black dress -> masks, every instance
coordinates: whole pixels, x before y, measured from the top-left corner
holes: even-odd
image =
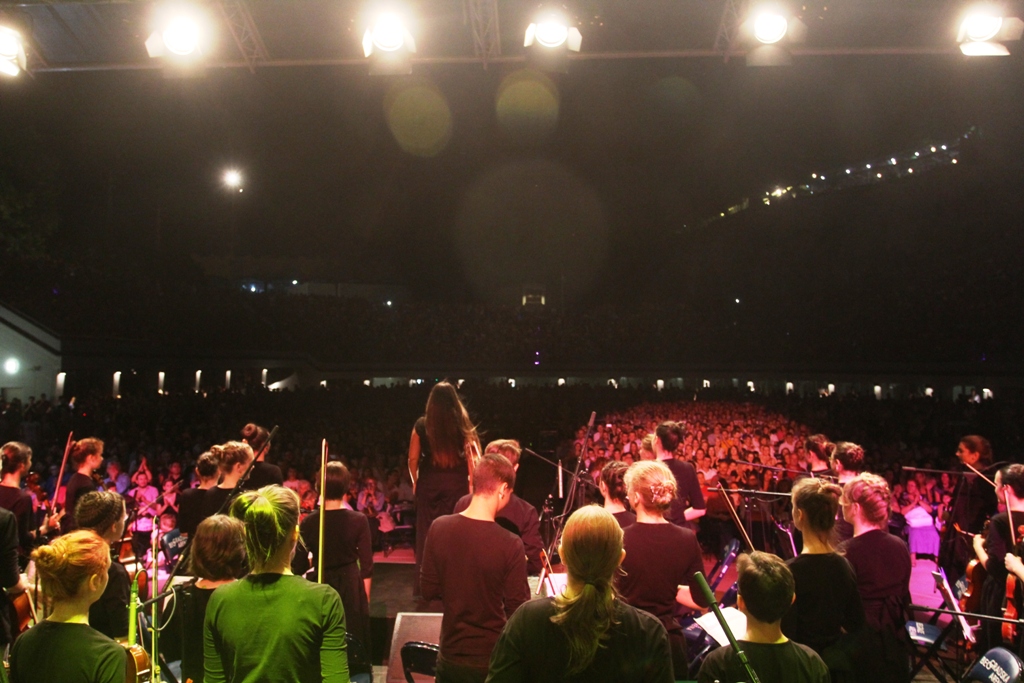
[[[415,494],[416,512],[416,545],[415,552],[417,572],[417,585],[426,539],[432,522],[439,517],[452,514],[458,500],[469,492],[468,470],[465,460],[460,458],[454,468],[438,468],[434,466],[430,445],[426,430],[426,419],[420,416],[414,427],[419,439],[420,453],[418,465],[418,475]]]
[[[79,498],[87,493],[98,490],[95,481],[90,477],[76,471],[70,478],[65,489],[65,509],[66,513],[61,520],[61,533],[65,534],[78,528],[74,516],[75,507]]]
[[[362,579],[371,578],[373,573],[373,554],[368,519],[366,515],[347,509],[327,510],[324,533],[327,550],[324,559],[324,583],[333,587],[340,595],[346,616],[347,628],[368,651],[370,647],[370,629],[368,599]],[[300,525],[300,532],[304,544],[297,547],[292,564],[292,571],[297,575],[304,575],[310,568],[308,553],[313,552],[313,570],[318,567],[320,510],[307,516]]]

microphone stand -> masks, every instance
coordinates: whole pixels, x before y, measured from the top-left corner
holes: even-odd
[[[580,470],[587,451],[587,446],[594,427],[597,413],[592,411],[580,453],[578,457],[570,486],[569,494],[565,500],[561,514],[553,518],[555,532],[545,553],[542,553],[542,570],[540,575],[536,594],[540,595],[546,576],[553,573],[552,565],[550,559],[559,545],[565,519],[570,514],[574,507],[580,480]]]

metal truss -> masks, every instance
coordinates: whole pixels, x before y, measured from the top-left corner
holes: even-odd
[[[501,43],[497,0],[464,0],[464,13],[471,27],[473,39],[475,56],[482,61],[485,70],[489,62],[501,57]]]
[[[717,53],[721,54],[727,64],[736,44],[741,25],[747,12],[748,0],[725,0],[722,16],[719,25],[713,49]]]
[[[220,11],[234,39],[249,72],[254,73],[256,65],[270,61],[270,56],[247,5],[245,0],[228,0],[217,3]]]

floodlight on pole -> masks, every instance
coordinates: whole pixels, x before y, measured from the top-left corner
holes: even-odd
[[[26,67],[26,59],[23,40],[19,31],[6,26],[0,26],[0,73],[10,76],[16,76]]]
[[[200,37],[200,30],[198,25],[191,17],[181,16],[174,19],[162,33],[162,39],[167,50],[174,54],[182,57],[192,55],[199,51]]]
[[[750,48],[746,56],[747,66],[784,66],[792,63],[792,56],[789,50],[789,45],[805,41],[807,27],[800,19],[794,16],[784,2],[753,5],[741,29],[741,33]]]
[[[525,32],[524,45],[528,50],[529,58],[536,66],[549,71],[564,72],[568,71],[568,52],[580,52],[582,44],[582,35],[577,27],[571,26],[558,12],[550,12],[538,17],[536,22],[529,24]]]

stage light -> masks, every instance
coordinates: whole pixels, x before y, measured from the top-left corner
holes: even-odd
[[[813,174],[812,175],[812,179],[817,179],[818,177],[819,176],[815,173]]]
[[[571,26],[559,13],[547,13],[526,28],[524,40],[524,47],[528,48],[530,60],[545,71],[568,72],[568,52],[580,52],[582,43],[582,36],[577,27]]]
[[[370,62],[370,72],[374,75],[406,75],[411,73],[411,55],[416,52],[415,40],[407,27],[407,23],[400,14],[394,11],[384,11],[377,15],[364,33],[362,44],[364,55]]]
[[[937,151],[936,147],[932,146],[931,148],[930,146],[930,150],[933,154],[934,153]]]
[[[298,285],[298,280],[294,280],[293,278],[292,283],[292,285]]]
[[[999,32],[1002,26],[1003,20],[1002,16],[995,16],[991,14],[978,12],[968,15],[963,21],[961,27],[964,37],[968,40],[975,42],[986,42],[992,40]]]
[[[880,179],[881,177],[882,179],[882,174],[877,172],[876,177]]]
[[[14,29],[6,26],[0,26],[0,73],[10,76],[16,76],[25,68],[26,60],[23,41],[20,33]]]
[[[13,375],[18,373],[20,369],[20,361],[16,358],[11,357],[7,359],[4,363],[4,371],[9,375]]]
[[[959,162],[955,158],[951,160],[952,165],[953,164],[957,164]]]
[[[866,169],[870,170],[871,168],[871,164],[866,164]]]
[[[146,49],[151,58],[164,58],[169,65],[179,67],[193,65],[205,54],[210,53],[211,23],[204,10],[196,6],[177,4],[158,7],[153,20],[154,29],[145,42]]]
[[[225,172],[223,178],[225,185],[233,189],[241,186],[243,178],[241,172],[235,169],[230,169]]]
[[[892,165],[896,165],[897,161],[895,158],[891,158],[890,160],[890,164]]]
[[[756,39],[763,44],[773,44],[778,42],[785,37],[788,27],[788,22],[786,18],[780,14],[772,12],[763,12],[756,16],[754,27],[754,34]]]
[[[1020,40],[1024,30],[1024,23],[1018,17],[1003,17],[997,8],[989,7],[978,7],[966,15],[961,22],[957,38],[962,53],[967,56],[1006,56],[1010,54],[1004,42]]]

